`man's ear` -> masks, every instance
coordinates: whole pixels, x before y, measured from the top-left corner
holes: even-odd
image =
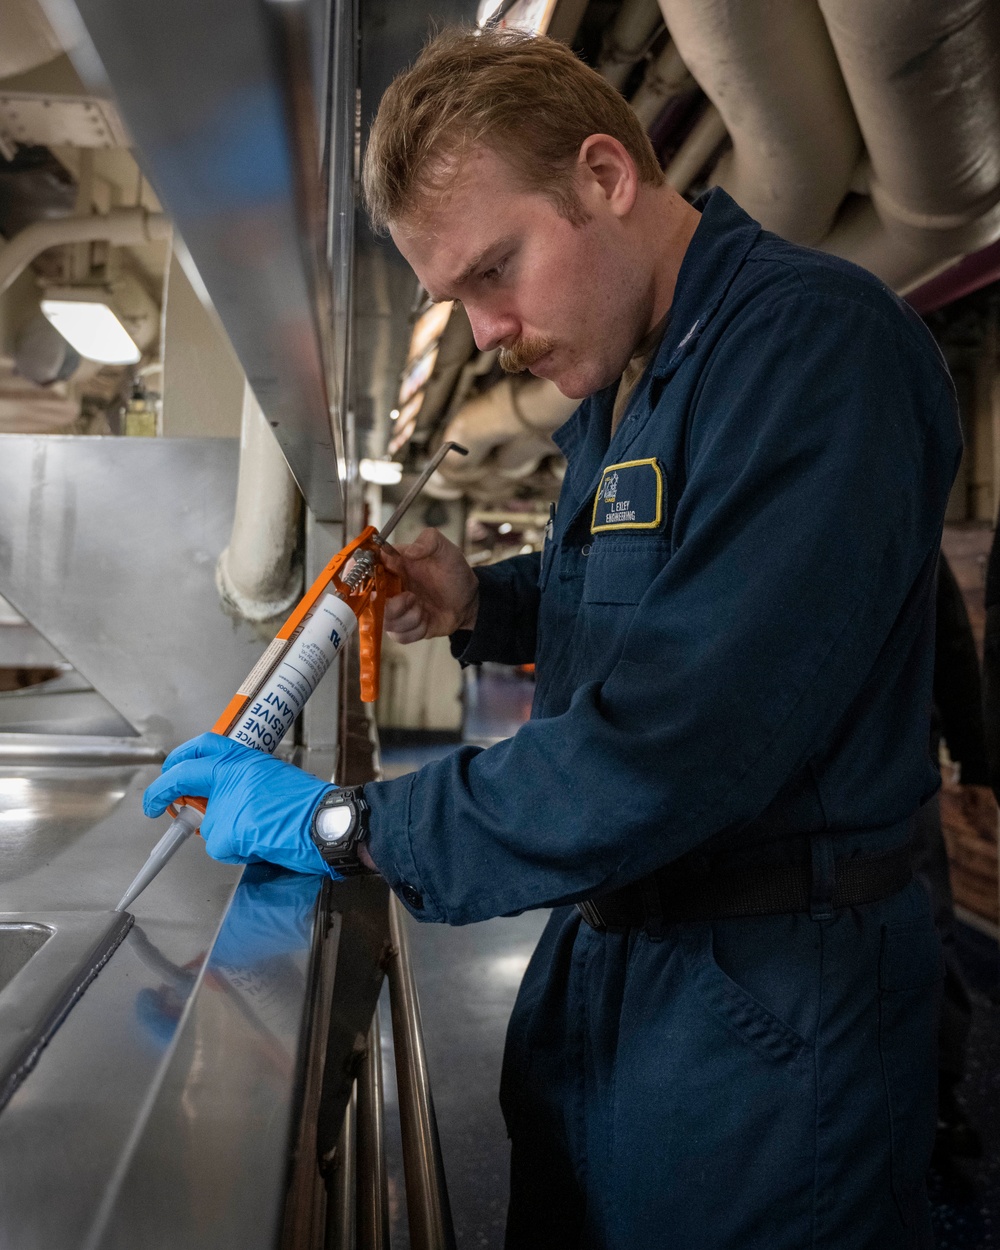
[[[581,179],[583,196],[588,209],[601,205],[615,216],[624,218],[634,206],[638,190],[638,173],[633,159],[620,141],[607,134],[596,134],[587,137],[581,146],[578,158],[578,175]]]

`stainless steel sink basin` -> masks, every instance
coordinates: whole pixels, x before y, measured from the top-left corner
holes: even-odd
[[[52,1034],[127,933],[133,919],[129,913],[103,912],[27,913],[0,913],[0,1110],[24,1078],[28,1075]]]

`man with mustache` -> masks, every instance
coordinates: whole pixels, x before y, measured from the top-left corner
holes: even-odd
[[[461,924],[541,906],[555,908],[523,983],[510,1027],[500,1096],[512,1141],[510,1248],[900,1250],[932,1244],[924,1181],[934,1133],[934,1012],[941,957],[927,902],[908,865],[915,814],[939,784],[927,753],[933,638],[931,595],[944,511],[961,450],[952,390],[943,362],[919,320],[870,274],[768,235],[719,189],[693,207],[666,186],[647,139],[619,95],[561,45],[513,33],[445,32],[387,90],[369,138],[363,184],[373,221],[391,235],[431,298],[462,301],[480,350],[499,349],[505,369],[527,369],[583,403],[555,437],[569,462],[553,530],[543,551],[472,571],[459,550],[432,529],[389,558],[408,586],[387,608],[387,626],[403,643],[447,634],[461,662],[536,663],[533,717],[514,737],[485,751],[467,746],[409,776],[347,793],[289,769],[284,860],[307,870],[378,870],[419,920]],[[246,750],[207,735],[172,756],[149,809],[192,788],[183,764],[201,761],[221,848],[232,826],[247,845],[263,811]],[[347,813],[342,832],[324,839],[323,813],[331,802]]]

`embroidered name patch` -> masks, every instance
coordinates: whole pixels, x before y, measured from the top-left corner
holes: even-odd
[[[655,457],[606,466],[595,497],[591,533],[608,531],[654,529],[661,525],[663,505],[663,478],[661,469]]]

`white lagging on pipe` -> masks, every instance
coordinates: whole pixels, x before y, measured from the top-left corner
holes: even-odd
[[[780,21],[770,0],[660,0],[663,13],[684,60],[725,119],[734,149],[720,160],[712,178],[764,225],[785,237],[819,247],[863,265],[901,292],[913,288],[959,256],[997,238],[1000,228],[1000,6],[978,0],[920,0],[902,7],[894,0],[821,0],[819,7],[796,0],[779,0]],[[844,199],[859,181],[868,187],[872,198]],[[859,168],[862,138],[869,156]]]
[[[170,220],[163,214],[150,212],[141,208],[114,209],[107,213],[38,221],[25,227],[0,249],[0,294],[7,290],[33,260],[49,248],[67,244],[102,241],[115,245],[137,245],[169,238],[171,231]]]
[[[684,63],[674,41],[669,41],[654,61],[650,63],[639,87],[630,101],[632,108],[644,129],[648,130],[666,104],[696,85],[694,78]]]
[[[248,384],[245,384],[242,418],[240,463],[235,512],[230,544],[220,556],[216,571],[216,584],[223,601],[249,621],[262,622],[286,615],[301,594],[302,568],[293,561],[296,553],[301,496],[284,456]]]
[[[819,8],[809,0],[659,0],[678,53],[713,102],[672,161],[666,179],[684,192],[729,130],[734,150],[721,159],[712,177],[768,229],[859,263],[904,294],[961,256],[1000,237],[1000,3],[989,0],[820,0]],[[447,477],[458,486],[486,478],[501,457],[510,474],[522,450],[525,472],[534,471],[539,459],[511,405],[511,390],[502,384],[463,406],[445,436],[477,449],[472,463]],[[520,405],[533,404],[532,424],[553,431],[573,410],[551,383],[541,382],[518,391]],[[871,192],[845,199],[863,187]]]
[[[657,0],[625,0],[607,34],[597,65],[597,71],[619,90],[623,87],[631,71],[641,58],[662,23]]]
[[[1000,237],[1000,7],[995,0],[911,0],[903,6],[896,0],[819,0],[845,78],[870,161],[870,203],[849,209],[823,242],[823,248],[869,267],[898,290],[909,290],[956,257],[978,249]]]
[[[829,232],[861,153],[859,130],[825,25],[816,5],[798,0],[659,0],[662,13],[683,60],[717,110],[734,146],[718,163],[713,179],[726,189],[746,211],[770,229],[795,242],[813,246]],[[703,160],[692,170],[690,160],[667,180],[682,191],[704,164]]]
[[[665,179],[668,185],[682,193],[699,174],[725,139],[727,134],[726,123],[714,105],[709,103],[665,170]]]
[[[525,382],[508,378],[463,405],[448,428],[445,439],[458,442],[469,449],[468,457],[446,459],[438,472],[450,485],[463,486],[479,482],[489,474],[509,483],[536,471],[542,460],[558,452],[549,437],[578,407],[579,401],[565,398],[550,381],[533,378]]]

